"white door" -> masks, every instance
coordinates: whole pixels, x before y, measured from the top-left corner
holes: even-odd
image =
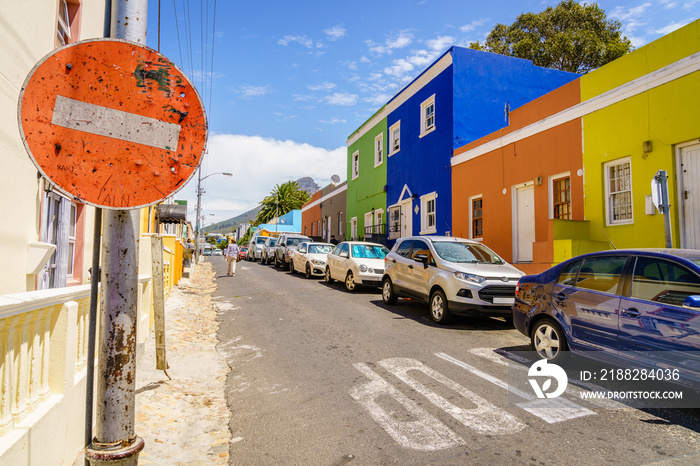
[[[407,199],[401,203],[401,232],[400,237],[405,237],[412,236],[413,232],[412,227],[412,219],[413,215],[412,208],[412,199]]]
[[[534,185],[529,185],[515,189],[515,219],[514,244],[514,262],[531,262],[533,259],[533,244],[535,240],[535,222],[534,199]]]
[[[681,243],[681,248],[700,249],[700,144],[693,145],[681,148],[680,163],[681,181],[680,194],[681,198],[680,200],[682,220]]]

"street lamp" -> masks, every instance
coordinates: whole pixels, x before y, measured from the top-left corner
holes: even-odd
[[[207,178],[211,176],[220,174],[226,176],[233,176],[233,173],[221,172],[213,173],[208,175],[204,177],[201,177],[201,167],[198,172],[197,197],[196,224],[195,252],[195,261],[197,264],[199,260],[200,236],[200,228],[201,206],[201,196],[204,192],[201,187],[201,182]]]

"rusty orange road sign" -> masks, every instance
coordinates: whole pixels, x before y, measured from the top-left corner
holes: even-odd
[[[169,60],[154,50],[127,41],[112,39],[96,39],[79,42],[54,51],[37,63],[26,79],[20,94],[18,110],[19,127],[27,151],[40,172],[60,189],[81,202],[110,209],[133,209],[158,203],[183,187],[192,176],[201,161],[207,139],[207,122],[200,97],[186,76]]]

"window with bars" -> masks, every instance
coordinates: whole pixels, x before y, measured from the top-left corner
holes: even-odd
[[[564,219],[571,220],[571,180],[569,176],[565,177],[559,178],[553,180],[553,217],[556,219]]]
[[[480,197],[472,199],[471,207],[472,209],[472,238],[483,238],[483,198]]]
[[[631,165],[630,159],[624,159],[605,164],[607,211],[608,223],[613,224],[632,223],[633,219],[632,200]]]

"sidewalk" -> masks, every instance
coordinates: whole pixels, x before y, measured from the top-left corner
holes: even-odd
[[[229,414],[224,394],[224,385],[228,367],[224,359],[216,350],[218,325],[212,295],[216,287],[213,280],[214,274],[210,263],[202,262],[192,270],[189,279],[182,279],[165,302],[166,356],[170,368],[167,372],[173,380],[169,380],[164,372],[155,369],[155,343],[153,331],[147,342],[144,355],[137,368],[136,399],[136,433],[145,440],[145,447],[139,456],[139,465],[228,465],[230,433],[228,428]]]

